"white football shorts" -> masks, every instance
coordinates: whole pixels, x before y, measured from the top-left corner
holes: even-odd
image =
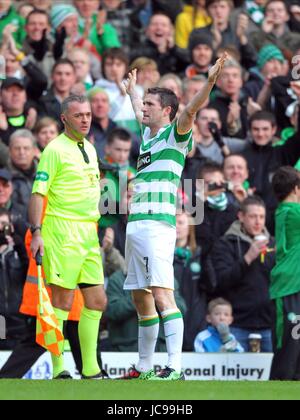
[[[176,229],[173,227],[163,222],[147,220],[143,221],[130,222],[127,227],[126,254],[127,278],[124,285],[124,290],[135,290],[148,289],[152,287],[157,287],[174,290],[174,269],[173,265],[176,242]]]

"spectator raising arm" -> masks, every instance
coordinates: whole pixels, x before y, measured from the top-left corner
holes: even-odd
[[[208,81],[201,91],[196,95],[186,107],[180,117],[178,121],[178,134],[186,134],[192,129],[195,118],[197,113],[206,102],[215,84],[223,69],[225,63],[227,59],[227,53],[224,53],[223,55],[217,62],[209,71]]]

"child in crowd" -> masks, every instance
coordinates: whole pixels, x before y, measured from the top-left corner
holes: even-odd
[[[244,350],[234,337],[230,332],[230,326],[233,322],[232,305],[227,301],[221,298],[213,300],[209,303],[208,310],[207,321],[210,325],[207,330],[200,332],[196,338],[194,345],[196,353],[230,352],[242,353]]]

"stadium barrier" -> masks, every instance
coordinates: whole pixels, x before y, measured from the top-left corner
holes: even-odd
[[[268,381],[270,374],[271,366],[273,358],[273,354],[252,354],[248,353],[242,354],[205,354],[183,353],[183,366],[187,380],[191,380],[208,381],[212,380],[229,381],[239,381],[243,380],[250,381]],[[117,353],[103,352],[102,355],[104,367],[112,379],[122,376],[130,369],[130,364],[138,360],[138,355],[134,353]],[[51,379],[52,375],[52,366],[49,354],[44,354],[26,375],[24,379],[31,379],[44,380]],[[66,363],[66,368],[72,375],[76,379],[80,379],[75,367],[71,353],[65,353]],[[155,367],[158,371],[166,365],[167,358],[167,354],[161,353],[157,353],[154,358],[156,365]],[[11,352],[0,352],[0,368],[4,365]]]

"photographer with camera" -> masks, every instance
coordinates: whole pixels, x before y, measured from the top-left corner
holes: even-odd
[[[201,246],[204,257],[207,256],[211,250],[215,242],[225,234],[232,224],[237,218],[238,208],[234,205],[230,203],[228,191],[229,185],[225,180],[222,167],[214,162],[208,162],[200,169],[196,183],[197,193],[197,198],[204,201],[204,219],[202,224],[196,226],[196,238],[198,246]],[[204,180],[204,191],[202,191],[202,183],[198,180]]]
[[[14,234],[14,230],[9,211],[0,207],[0,314],[6,319],[6,340],[0,342],[0,350],[12,350],[16,345],[24,333],[26,326],[24,317],[19,314],[19,308],[21,303],[23,287],[25,281],[28,263],[26,252],[22,240]]]
[[[12,180],[12,174],[8,170],[4,169],[0,169],[0,208],[3,208],[9,211],[10,217],[14,227],[15,233],[24,239],[27,228],[27,207],[18,203],[17,201],[12,199],[14,190]]]
[[[201,151],[201,155],[219,164],[223,164],[224,158],[232,153],[240,153],[246,148],[246,142],[242,140],[224,137],[222,135],[222,124],[218,110],[208,107],[199,111],[196,122],[197,127],[199,131],[200,137],[197,148]]]

